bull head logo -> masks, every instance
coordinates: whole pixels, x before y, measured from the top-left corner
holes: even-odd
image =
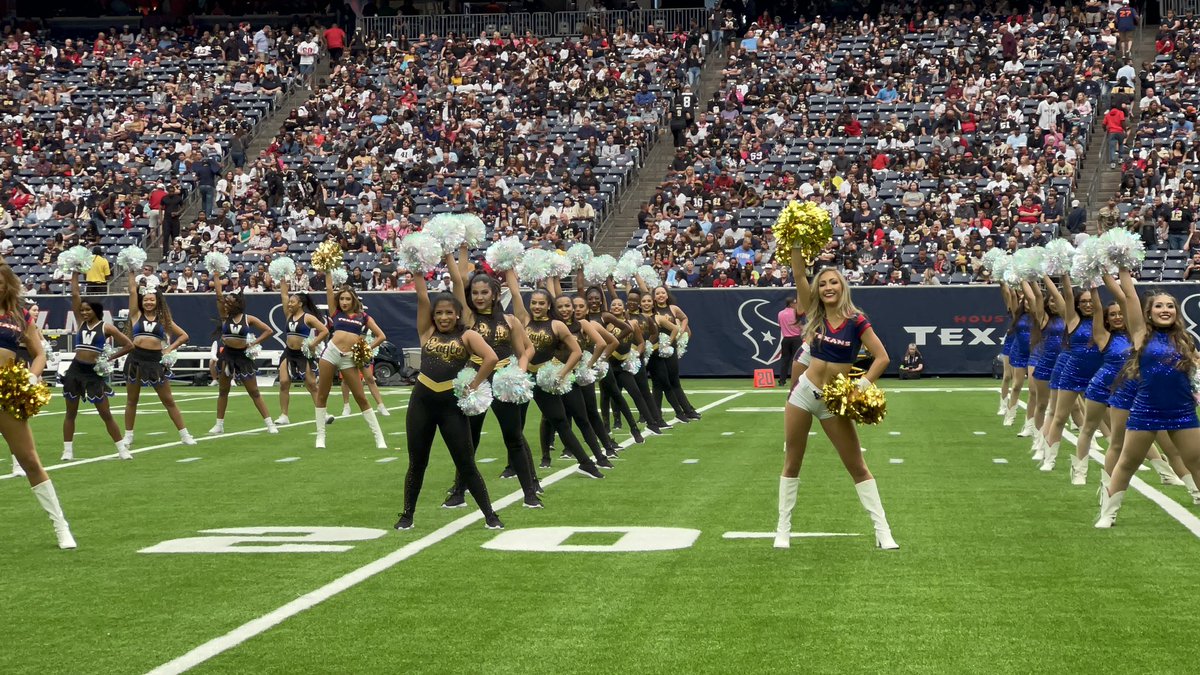
[[[780,357],[781,346],[779,336],[779,326],[777,320],[769,316],[770,308],[767,315],[763,315],[764,306],[772,305],[768,300],[759,298],[745,301],[738,308],[738,318],[743,327],[742,335],[749,341],[753,348],[751,356],[755,361],[764,365],[769,365],[777,361]]]

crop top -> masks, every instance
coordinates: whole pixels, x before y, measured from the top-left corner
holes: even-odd
[[[221,329],[222,339],[246,339],[248,331],[246,317],[242,313],[240,321],[227,320],[222,322]]]
[[[151,337],[166,341],[166,336],[165,329],[160,321],[147,321],[144,316],[134,324],[133,331],[133,336],[135,339],[141,337]]]
[[[634,336],[633,330],[623,331],[615,325],[610,324],[605,327],[613,336],[617,338],[618,344],[613,353],[623,355],[628,354],[631,349]],[[631,329],[636,322],[633,317],[625,317]]]
[[[360,314],[349,315],[339,312],[331,317],[331,332],[336,332],[340,331],[360,335],[364,334],[367,330],[368,316],[365,312]]]
[[[529,338],[534,348],[534,353],[529,362],[534,365],[539,365],[548,361],[553,357],[555,349],[559,341],[553,330],[553,320],[549,319],[541,320],[535,320],[531,319],[526,329]]]
[[[6,315],[0,318],[0,349],[16,352],[20,347],[20,343],[23,337],[23,331],[20,326],[11,315]],[[30,317],[28,311],[23,311],[25,321],[28,322]]]
[[[463,337],[463,332],[461,330],[445,334],[436,332],[422,345],[421,352],[420,374],[422,381],[435,390],[444,391],[443,386],[454,379],[467,363],[469,356]]]
[[[513,356],[512,337],[506,314],[484,313],[478,311],[474,313],[475,321],[472,329],[479,333],[488,345],[492,347],[501,363]],[[472,362],[482,364],[482,357],[472,356]]]
[[[857,359],[862,343],[861,339],[864,333],[872,327],[869,321],[864,315],[859,314],[847,319],[838,327],[831,326],[828,320],[824,320],[824,330],[818,330],[813,336],[810,347],[812,357],[829,363],[842,364],[853,364]]]
[[[82,325],[76,336],[75,347],[77,351],[90,351],[98,353],[102,352],[107,339],[104,330],[104,321],[97,321],[93,326]]]
[[[307,314],[301,314],[299,319],[286,318],[287,329],[286,338],[296,337],[305,338],[310,336],[312,331],[305,321]]]

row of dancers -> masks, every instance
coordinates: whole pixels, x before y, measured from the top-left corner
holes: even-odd
[[[416,281],[422,364],[406,419],[409,462],[398,529],[410,529],[435,432],[440,432],[455,462],[457,476],[443,507],[465,507],[464,493],[470,491],[491,527],[502,527],[473,461],[485,415],[465,416],[447,385],[469,361],[479,370],[472,388],[489,379],[495,368],[513,362],[531,374],[553,359],[565,365],[565,374],[583,359],[591,368],[603,361],[610,367],[600,380],[604,401],[624,419],[635,442],[644,442],[639,423],[651,434],[668,426],[661,413],[663,397],[672,405],[678,424],[701,419],[682,389],[674,346],[691,331],[687,318],[665,287],[650,288],[640,276],[621,298],[612,279],[603,287],[593,285],[574,298],[563,293],[560,280],[550,278],[534,291],[526,309],[513,272],[505,273],[511,299],[510,313],[502,311],[500,282],[485,274],[468,275],[466,250],[445,259],[454,281],[454,293],[431,296],[422,278]],[[224,293],[222,279],[216,282],[218,354],[212,367],[219,387],[216,423],[209,433],[222,434],[232,385],[244,386],[268,433],[278,433],[278,424],[289,423],[290,386],[302,381],[314,400],[317,449],[327,447],[328,395],[338,378],[357,404],[379,450],[388,448],[376,412],[387,412],[381,402],[372,407],[365,395],[363,382],[374,383],[354,354],[359,342],[369,335],[368,350],[376,349],[387,338],[350,286],[338,288],[327,271],[327,316],[321,317],[310,295],[281,291],[286,323],[284,356],[279,367],[281,416],[273,421],[258,385],[253,349],[274,336],[266,322],[246,312],[243,295]],[[190,336],[173,321],[166,296],[155,287],[140,287],[130,279],[129,335],[104,320],[104,304],[80,298],[77,275],[71,279],[73,303],[79,325],[73,359],[62,379],[65,403],[63,460],[73,460],[75,429],[81,400],[94,405],[122,460],[130,458],[141,388],[152,387],[186,446],[195,444],[171,391],[169,355],[188,343]],[[620,450],[600,416],[594,385],[575,382],[564,394],[535,389],[532,398],[542,412],[540,468],[549,467],[552,440],[557,434],[567,455],[578,462],[580,472],[598,479]],[[38,328],[21,305],[21,285],[10,267],[0,265],[0,366],[23,361],[34,378],[41,378],[47,355]],[[26,476],[53,523],[62,549],[76,545],[35,447],[28,422],[0,411],[0,428],[14,456],[15,471]],[[492,401],[510,461],[501,477],[519,479],[529,508],[541,508],[540,489],[523,428],[528,405]],[[125,356],[126,404],[123,433],[110,409],[109,364]],[[632,400],[641,420],[635,420],[624,396]],[[592,454],[584,452],[572,424]]]
[[[1108,438],[1099,492],[1100,512],[1095,527],[1113,527],[1133,473],[1147,460],[1166,485],[1186,485],[1194,504],[1200,505],[1200,424],[1197,420],[1193,381],[1200,359],[1175,297],[1158,290],[1139,296],[1129,269],[1120,269],[1114,275],[1103,275],[1101,282],[1113,299],[1105,305],[1100,288],[1074,289],[1070,277],[1000,285],[1012,321],[1001,350],[1004,367],[999,412],[1006,427],[1015,425],[1023,389],[1029,390],[1024,423],[1017,436],[1032,438],[1032,457],[1044,472],[1054,472],[1068,422],[1074,420],[1079,430],[1071,457],[1069,476],[1072,485],[1086,485],[1090,451],[1097,447],[1095,436],[1100,432]]]

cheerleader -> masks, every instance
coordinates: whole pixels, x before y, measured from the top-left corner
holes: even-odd
[[[636,443],[642,442],[628,405],[623,398],[622,391],[628,393],[650,433],[661,434],[664,424],[659,424],[661,415],[656,415],[642,395],[635,378],[626,367],[629,359],[634,358],[644,349],[645,341],[641,322],[635,321],[627,309],[626,302],[618,298],[614,288],[609,286],[613,296],[607,315],[615,319],[605,325],[606,330],[617,339],[617,345],[610,357],[609,372],[601,384],[602,390],[607,392],[609,400],[617,406],[618,413],[626,417]]]
[[[1084,394],[1084,419],[1078,434],[1076,449],[1072,464],[1071,483],[1075,485],[1086,485],[1088,456],[1094,436],[1108,418],[1109,453],[1113,455],[1111,464],[1106,460],[1106,465],[1111,466],[1119,455],[1124,433],[1124,418],[1117,422],[1118,408],[1110,408],[1110,402],[1114,395],[1113,386],[1127,359],[1131,347],[1125,327],[1123,310],[1119,302],[1113,302],[1101,311],[1094,311],[1092,319],[1092,340],[1101,352],[1101,366],[1090,380]],[[1121,291],[1111,276],[1105,275],[1105,284],[1116,297],[1121,297]]]
[[[492,507],[486,485],[473,461],[474,447],[468,418],[459,407],[453,389],[453,380],[475,355],[480,359],[478,371],[469,387],[472,391],[488,380],[498,362],[496,354],[479,333],[462,326],[462,306],[451,294],[439,294],[431,301],[423,275],[414,275],[414,281],[418,299],[417,318],[418,336],[421,342],[421,367],[407,411],[406,427],[409,463],[404,486],[404,509],[395,525],[398,530],[412,529],[417,500],[422,487],[435,436],[439,432],[450,453],[456,468],[485,518],[487,529],[503,529],[504,525]],[[361,382],[356,398],[362,399]],[[343,306],[342,311],[349,314],[349,308]],[[360,400],[365,412],[371,412]]]
[[[1029,405],[1033,410],[1033,460],[1040,461],[1044,458],[1046,446],[1041,431],[1045,423],[1045,413],[1053,404],[1055,394],[1050,388],[1050,382],[1062,348],[1063,337],[1065,332],[1065,322],[1061,315],[1061,307],[1050,293],[1043,297],[1040,284],[1023,282],[1023,288],[1034,317],[1034,328],[1031,341],[1030,374],[1031,380]],[[1018,436],[1026,436],[1024,428]]]
[[[649,355],[647,351],[657,340],[658,332],[657,323],[652,317],[652,299],[646,298],[651,314],[642,312],[642,302],[645,297],[636,289],[630,289],[627,295],[626,306],[629,324],[636,326],[637,336],[641,336],[639,342],[635,337],[634,350],[631,350],[629,358],[637,360],[637,364],[629,367],[626,371],[634,370],[633,380],[646,409],[641,412],[642,420],[651,432],[656,433],[667,427],[661,413],[661,408],[655,409],[651,402],[653,398],[646,365]]]
[[[73,461],[73,441],[80,400],[85,399],[94,405],[116,447],[120,459],[131,459],[132,455],[111,412],[109,400],[113,393],[106,377],[98,373],[96,367],[101,358],[114,361],[134,349],[132,341],[113,325],[105,322],[103,304],[94,301],[84,302],[80,299],[78,273],[73,273],[71,277],[72,301],[75,315],[81,324],[76,336],[74,357],[63,379],[63,391],[66,407],[63,429],[63,450],[61,461]],[[120,347],[112,356],[102,354],[109,338]]]
[[[644,294],[641,300],[643,312],[655,326],[655,335],[659,337],[646,346],[648,357],[645,366],[649,373],[649,378],[653,386],[654,393],[647,406],[661,411],[661,400],[664,395],[675,414],[677,423],[687,424],[694,420],[688,413],[681,395],[682,389],[677,389],[670,380],[669,357],[662,356],[660,347],[661,337],[664,333],[669,336],[668,343],[673,345],[682,333],[682,326],[675,321],[673,315],[656,311],[652,294]]]
[[[370,393],[377,413],[381,416],[390,416],[390,412],[385,405],[375,377],[373,363],[357,368],[357,376],[366,393]],[[350,400],[352,396],[348,384],[343,376],[340,387],[343,401],[342,417],[351,415]],[[373,357],[377,350],[372,350],[372,359]],[[372,337],[368,333],[368,340]]]
[[[279,366],[278,374],[280,387],[279,399],[281,413],[274,423],[279,425],[289,424],[290,391],[293,381],[301,381],[316,404],[316,360],[308,355],[317,353],[318,345],[323,343],[328,335],[328,329],[319,317],[319,312],[308,293],[289,293],[289,281],[285,279],[280,282],[281,301],[285,316],[286,332],[284,338],[284,356]]]
[[[1010,360],[1010,354],[1014,343],[1013,320],[1015,320],[1015,311],[1012,305],[1011,294],[1006,284],[1001,282],[1000,287],[1006,310],[1010,320],[1010,325],[1003,338],[1000,358],[1002,366],[1002,375],[1001,392],[998,415],[1003,417],[1007,414],[1009,397],[1013,380],[1013,370]]]
[[[1197,417],[1191,378],[1200,362],[1196,347],[1185,326],[1175,298],[1165,293],[1154,293],[1149,296],[1145,313],[1126,312],[1129,333],[1133,350],[1122,374],[1138,381],[1137,390],[1130,412],[1120,455],[1107,488],[1102,490],[1100,515],[1094,527],[1112,528],[1122,503],[1128,484],[1146,456],[1158,432],[1166,431],[1186,466],[1194,474],[1200,470],[1200,422]],[[1128,270],[1120,269],[1120,287],[1125,308],[1138,307],[1138,295]]]
[[[254,359],[246,352],[260,345],[274,334],[273,330],[258,318],[246,313],[244,295],[241,291],[231,294],[223,294],[222,289],[227,280],[218,278],[213,280],[220,325],[220,345],[216,368],[219,387],[215,425],[207,432],[211,435],[224,434],[224,419],[227,409],[231,384],[235,382],[244,386],[269,434],[277,434],[278,430],[258,389],[257,376],[258,369]],[[252,341],[248,337],[252,332],[255,336]]]
[[[6,410],[0,410],[0,432],[14,458],[14,462],[22,467],[36,498],[52,522],[60,549],[75,549],[76,544],[64,515],[54,487],[40,461],[28,419],[19,419]],[[6,368],[19,364],[16,353],[23,339],[30,356],[28,375],[30,384],[39,383],[46,361],[46,355],[37,331],[27,312],[21,308],[21,282],[7,264],[0,261],[0,367]]]
[[[874,358],[869,370],[858,381],[858,386],[864,390],[881,377],[889,364],[887,352],[868,320],[852,302],[849,288],[842,274],[833,267],[819,271],[811,285],[805,273],[809,265],[798,249],[791,252],[793,268],[796,272],[797,304],[805,309],[809,321],[804,335],[811,350],[811,363],[795,384],[785,408],[786,456],[779,487],[779,515],[774,545],[777,549],[790,547],[791,518],[797,495],[800,469],[807,448],[808,434],[814,418],[818,420],[854,482],[861,503],[872,519],[878,548],[899,549],[892,535],[881,501],[876,482],[866,465],[854,423],[846,417],[834,415],[820,398],[822,388],[838,375],[847,375],[858,357],[860,347],[865,347]]]
[[[132,447],[137,410],[142,386],[152,387],[179,433],[181,443],[190,446],[197,443],[185,426],[181,413],[171,391],[168,369],[163,363],[163,358],[177,350],[188,341],[189,335],[173,322],[165,295],[154,286],[149,285],[140,287],[137,283],[131,270],[128,276],[129,295],[129,316],[133,349],[125,361],[126,394],[127,398],[124,420],[125,432],[123,440],[127,447]],[[168,344],[168,335],[173,338]]]
[[[1008,361],[1011,371],[1011,380],[1004,419],[1004,426],[1010,426],[1014,424],[1019,405],[1020,395],[1028,376],[1032,350],[1031,341],[1033,318],[1028,309],[1029,305],[1023,293],[1001,286],[1014,319],[1008,333],[1011,339]],[[1033,433],[1033,417],[1035,392],[1031,384],[1029,388],[1030,403],[1026,409],[1025,421],[1021,433],[1027,436]]]
[[[514,314],[505,314],[501,302],[501,286],[493,277],[482,273],[473,275],[468,284],[462,284],[462,270],[458,264],[448,260],[455,297],[464,308],[464,324],[482,337],[498,358],[495,368],[506,367],[514,362],[521,371],[527,371],[533,348],[520,320]],[[532,464],[531,452],[524,435],[524,422],[528,403],[510,403],[494,398],[491,407],[501,431],[509,462],[500,478],[517,477],[524,495],[523,505],[527,508],[544,508],[538,493],[540,489]],[[462,474],[456,472],[455,481],[442,507],[457,508],[464,506],[466,483]],[[469,418],[472,444],[472,459],[481,441],[486,412]],[[510,270],[505,273],[506,283],[514,297],[520,297],[516,273]],[[484,362],[481,356],[473,355],[470,361],[478,367]]]
[[[654,313],[659,316],[666,317],[679,325],[679,333],[671,333],[671,344],[674,345],[679,336],[686,333],[690,336],[691,332],[688,317],[674,302],[673,298],[665,286],[658,286],[653,289]],[[678,360],[678,352],[673,352],[670,356],[664,357],[656,355],[655,357],[663,361],[670,386],[685,414],[683,419],[700,420],[701,416],[690,403],[682,387],[679,375]],[[665,389],[661,389],[655,393],[653,404],[660,408]],[[638,277],[639,284],[645,294],[646,289],[642,280]]]
[[[316,433],[315,448],[325,448],[325,429],[327,421],[327,401],[335,378],[340,374],[348,384],[362,415],[373,435],[376,449],[387,449],[387,445],[374,410],[364,395],[362,378],[353,377],[359,368],[352,355],[354,347],[369,329],[376,338],[364,346],[372,351],[386,340],[386,336],[364,309],[356,292],[347,285],[335,291],[331,271],[326,271],[326,290],[330,316],[331,329],[329,339],[319,362],[319,376],[316,403]]]
[[[614,338],[611,345],[600,330],[585,319],[578,319],[573,299],[561,294],[555,298],[554,307],[558,318],[578,343],[581,352],[580,363],[594,372],[595,364],[607,359],[616,343]],[[562,395],[564,407],[595,457],[595,463],[602,468],[614,468],[607,456],[613,443],[604,433],[607,443],[602,443],[600,435],[593,426],[583,390],[587,388],[592,389],[592,401],[594,406],[594,384],[583,385],[576,381],[568,392]],[[543,453],[548,455],[556,428],[543,418],[540,435]],[[561,350],[558,355],[559,361],[565,361],[566,352]],[[565,451],[563,459],[570,457]],[[581,312],[586,313],[585,305]],[[599,422],[598,411],[595,416]]]
[[[560,379],[567,378],[583,356],[576,338],[562,321],[552,318],[551,310],[554,300],[550,292],[543,288],[538,288],[530,296],[528,313],[520,296],[515,294],[512,299],[514,314],[523,321],[525,329],[534,351],[530,359],[529,372],[535,373],[553,358],[557,358],[563,365]],[[534,390],[534,400],[542,414],[543,418],[548,420],[563,443],[566,451],[579,462],[578,472],[593,478],[600,479],[604,477],[592,460],[585,452],[571,429],[562,395],[547,391],[539,386]],[[542,448],[541,468],[551,468],[551,460],[547,447]]]
[[[1094,337],[1094,325],[1095,303],[1093,291],[1083,290],[1076,296],[1068,276],[1063,276],[1061,294],[1050,277],[1045,278],[1047,291],[1053,298],[1055,305],[1063,307],[1065,324],[1064,348],[1050,383],[1051,390],[1055,391],[1054,404],[1042,434],[1044,441],[1044,458],[1039,470],[1048,472],[1054,469],[1064,428],[1079,399],[1102,364],[1103,357]],[[1077,456],[1072,459],[1071,479],[1081,472],[1086,473],[1087,454],[1081,458]]]
[[[600,322],[600,314],[595,314],[589,311],[590,305],[587,299],[577,296],[572,299],[574,319],[583,329],[580,334],[581,351],[594,353],[601,344],[596,343],[597,338],[602,340],[601,359],[596,364],[605,363],[608,367],[603,377],[588,385],[577,384],[583,397],[584,407],[589,424],[597,435],[609,458],[617,458],[620,448],[612,439],[600,416],[596,392],[597,384],[603,389],[611,371],[611,356],[620,345],[616,332],[621,329],[615,326],[611,329],[605,324]],[[637,443],[645,442],[636,425],[630,420],[631,435]],[[631,333],[632,329],[626,321],[612,317]],[[628,410],[622,397],[618,403]],[[609,312],[603,311],[603,316],[610,316]]]

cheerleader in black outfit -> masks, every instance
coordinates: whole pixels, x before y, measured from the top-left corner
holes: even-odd
[[[679,335],[685,334],[692,335],[687,315],[675,304],[666,286],[659,286],[653,289],[654,311],[656,315],[668,317],[679,326],[679,333],[672,333],[671,341],[674,345]],[[670,386],[675,392],[676,397],[684,411],[686,419],[699,420],[701,416],[690,403],[683,389],[679,376],[678,353],[677,350],[668,357],[661,357],[665,364]],[[661,409],[662,391],[655,393],[655,401]],[[639,277],[639,284],[645,283]],[[645,288],[643,284],[643,293]]]
[[[114,326],[104,321],[104,309],[101,303],[92,301],[82,302],[80,297],[78,273],[71,276],[71,287],[74,312],[80,323],[80,329],[76,336],[75,355],[63,379],[63,393],[66,405],[66,412],[63,425],[63,453],[60,461],[70,461],[74,459],[73,449],[76,421],[81,399],[85,399],[94,405],[116,447],[118,456],[123,459],[132,458],[128,446],[124,443],[121,431],[112,415],[108,399],[113,393],[106,378],[96,372],[96,366],[102,355],[105,345],[110,337],[120,350],[108,357],[112,362],[133,350],[133,342]]]
[[[529,371],[534,374],[545,364],[557,356],[564,366],[562,377],[567,377],[581,359],[581,351],[578,342],[563,322],[551,317],[552,294],[545,289],[537,289],[531,294],[528,314],[519,295],[515,295],[512,300],[514,312],[518,317],[525,315],[525,328],[535,352],[530,360]],[[603,475],[581,447],[570,426],[562,395],[548,392],[537,386],[533,398],[544,418],[548,420],[564,444],[565,448],[579,463],[579,472],[599,480]],[[548,449],[543,447],[541,468],[550,468],[551,462]]]
[[[630,352],[630,358],[640,360],[632,379],[647,409],[642,413],[643,421],[651,431],[656,433],[667,426],[661,412],[661,408],[656,409],[652,404],[653,397],[650,385],[647,364],[648,355],[647,351],[656,342],[658,334],[657,323],[651,314],[642,313],[642,303],[644,296],[636,289],[630,289],[627,295],[626,308],[629,322],[637,327],[637,334],[641,337],[641,341],[634,344],[635,349]],[[652,300],[646,299],[647,305],[652,311]],[[652,417],[646,418],[647,413]]]
[[[558,295],[555,299],[555,312],[557,316],[577,342],[581,351],[581,361],[589,368],[594,369],[596,363],[606,359],[611,347],[597,329],[585,320],[577,320],[573,300],[567,295]],[[591,386],[575,382],[569,391],[562,396],[564,407],[595,457],[596,465],[609,469],[613,466],[607,457],[606,447],[602,445],[598,435],[592,426],[582,388]],[[541,438],[543,454],[548,454],[553,438],[555,427],[543,419]],[[556,357],[565,362],[568,354],[562,345]],[[570,456],[564,453],[564,459]]]
[[[134,274],[131,270],[128,275],[129,297],[129,317],[132,334],[133,350],[125,361],[126,392],[127,398],[124,420],[125,432],[123,440],[127,447],[132,446],[137,408],[142,386],[151,386],[179,432],[181,443],[188,446],[197,444],[185,425],[181,413],[171,391],[168,369],[162,364],[162,358],[178,349],[188,341],[189,335],[173,322],[165,295],[155,287],[141,287],[136,283]],[[168,335],[174,336],[167,345]]]
[[[280,284],[281,302],[284,310],[286,327],[284,357],[280,364],[278,373],[280,386],[279,399],[281,414],[276,420],[277,425],[289,424],[290,390],[293,382],[298,380],[302,382],[316,404],[316,359],[305,354],[306,345],[309,354],[316,354],[328,335],[328,331],[311,297],[305,293],[290,294],[288,279],[283,279]]]
[[[668,366],[668,359],[659,355],[659,336],[665,331],[670,337],[670,341],[673,345],[682,329],[673,321],[670,314],[656,311],[654,299],[650,293],[643,291],[640,301],[643,315],[653,325],[654,339],[646,344],[645,348],[650,355],[646,363],[646,369],[655,391],[649,402],[651,408],[661,410],[661,402],[663,394],[675,413],[677,422],[684,424],[690,423],[693,419],[687,412],[677,390],[671,384]]]
[[[447,265],[451,273],[455,298],[464,306],[464,324],[480,335],[498,357],[496,368],[504,368],[514,361],[522,371],[526,372],[533,349],[521,321],[514,315],[504,313],[501,303],[501,286],[494,278],[482,273],[473,275],[467,285],[462,284],[462,270],[460,264],[448,259]],[[524,418],[528,404],[507,403],[494,398],[491,407],[501,431],[508,457],[508,465],[501,477],[517,477],[524,493],[524,506],[528,508],[542,508],[543,504],[538,496],[539,485],[532,465],[532,457],[524,435]],[[457,508],[465,506],[465,482],[461,474],[456,473],[455,482],[442,506],[446,508]],[[478,449],[486,416],[486,412],[469,418],[473,451]],[[516,273],[510,270],[506,274],[506,282],[514,295],[519,295]],[[470,359],[477,366],[482,365],[482,356],[476,355]]]
[[[254,360],[247,355],[248,350],[259,345],[273,335],[274,331],[258,318],[245,313],[245,302],[243,293],[223,294],[222,289],[227,280],[216,278],[214,284],[219,319],[221,346],[217,360],[217,376],[219,387],[215,425],[209,430],[208,434],[224,434],[224,416],[227,410],[231,383],[235,382],[244,386],[266,427],[269,434],[277,434],[278,430],[261,395],[257,381],[257,366]],[[247,337],[249,333],[256,335],[252,342]]]
[[[414,275],[418,301],[417,328],[422,347],[420,372],[408,407],[406,424],[409,462],[404,488],[404,509],[395,525],[398,530],[411,530],[418,498],[428,464],[435,435],[439,432],[450,453],[456,468],[483,514],[487,529],[503,529],[503,524],[492,507],[486,486],[473,460],[474,448],[468,418],[459,407],[453,388],[453,380],[474,356],[480,358],[478,373],[470,385],[472,391],[488,380],[498,361],[496,354],[480,334],[462,326],[462,305],[451,294],[438,294],[431,302],[423,275]]]
[[[642,324],[627,309],[630,305],[618,297],[613,282],[609,279],[609,289],[613,298],[605,315],[613,320],[605,324],[607,330],[617,338],[619,344],[611,356],[609,374],[602,383],[602,388],[617,407],[619,414],[624,415],[632,431],[638,429],[621,391],[628,393],[650,433],[659,434],[665,423],[661,421],[661,415],[653,410],[639,388],[635,376],[625,368],[628,359],[637,357],[646,344]],[[634,433],[635,442],[643,442],[639,438],[640,434]],[[589,304],[593,298],[589,289]]]

